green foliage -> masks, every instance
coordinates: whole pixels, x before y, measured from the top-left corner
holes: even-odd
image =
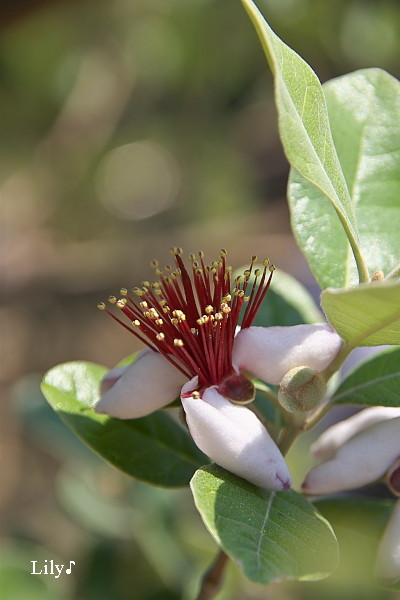
[[[186,486],[197,467],[208,462],[207,458],[199,451],[184,429],[163,412],[158,412],[144,418],[131,420],[119,420],[98,414],[92,409],[99,398],[99,384],[107,369],[98,365],[82,362],[71,362],[54,367],[45,375],[42,385],[42,391],[51,406],[76,435],[103,458],[117,468],[131,476],[151,484],[169,487]]]
[[[275,97],[278,111],[280,136],[286,155],[292,167],[315,188],[320,189],[320,193],[328,198],[337,214],[351,244],[361,279],[366,281],[368,277],[360,252],[354,210],[343,171],[337,155],[331,132],[325,97],[319,80],[308,64],[273,32],[251,0],[242,0],[259,36],[275,79]],[[326,235],[326,231],[315,228],[314,235]],[[296,220],[294,226],[296,231]]]
[[[350,347],[384,345],[397,345],[400,341],[400,283],[388,280],[369,284],[363,284],[355,288],[343,289],[330,289],[324,290],[321,296],[321,304],[329,322]]]
[[[400,406],[400,348],[395,347],[380,353],[367,360],[355,368],[343,381],[331,399],[337,404],[352,404],[389,406],[394,407]]]
[[[349,584],[355,589],[362,587],[368,588],[372,584],[376,586],[377,582],[374,578],[374,569],[378,545],[393,508],[393,500],[357,497],[359,498],[336,498],[322,499],[315,502],[318,509],[331,523],[338,540],[340,552],[340,567],[334,575],[333,582],[338,581]]]
[[[242,567],[247,577],[253,581],[265,584],[285,579],[316,580],[324,578],[334,570],[338,559],[336,539],[329,524],[318,512],[309,501],[293,491],[281,492],[268,492],[254,486],[214,465],[210,465],[199,470],[192,479],[191,486],[196,505],[206,526],[223,550]]]
[[[289,274],[279,269],[274,272],[272,279],[271,284],[263,303],[255,318],[254,325],[263,326],[289,326],[304,323],[314,323],[323,321],[323,316],[316,306],[312,297],[305,287],[296,279]]]
[[[380,69],[364,69],[324,83],[324,89],[334,143],[351,195],[351,201],[360,238],[360,247],[370,273],[380,268],[386,275],[397,265],[400,256],[399,215],[400,179],[399,175],[400,143],[400,84],[396,79]],[[307,258],[314,274],[321,287],[345,287],[358,283],[357,269],[345,233],[334,209],[326,196],[308,180],[292,168],[288,191],[293,226],[297,239]]]

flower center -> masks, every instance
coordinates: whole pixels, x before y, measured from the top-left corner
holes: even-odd
[[[221,384],[221,389],[226,388],[227,397],[235,401],[234,383],[238,386],[237,401],[242,402],[250,395],[250,389],[244,378],[233,373],[232,362],[232,351],[234,336],[242,313],[241,328],[250,327],[269,287],[275,267],[267,259],[262,262],[263,269],[253,268],[258,258],[253,255],[249,268],[232,281],[232,268],[226,264],[226,250],[221,250],[219,259],[206,266],[203,251],[190,255],[191,269],[187,269],[182,259],[182,248],[172,248],[176,269],[168,266],[162,272],[157,261],[151,263],[158,279],[155,283],[142,282],[142,287],[133,288],[133,297],[124,289],[120,289],[121,299],[111,296],[108,301],[122,312],[128,323],[118,317],[102,302],[98,304],[98,308],[106,311],[109,315],[153,350],[158,351],[188,378],[198,376],[200,388]]]

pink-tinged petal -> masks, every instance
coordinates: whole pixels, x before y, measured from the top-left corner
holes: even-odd
[[[117,367],[107,372],[102,380],[100,390],[102,396],[110,389],[114,386],[117,381],[121,377],[123,373],[129,369],[129,365]]]
[[[400,499],[395,504],[394,508],[380,543],[375,568],[375,572],[378,578],[385,580],[389,583],[394,583],[400,579]]]
[[[320,460],[325,459],[331,455],[348,440],[355,435],[376,423],[397,417],[400,417],[400,408],[375,406],[363,410],[348,418],[330,427],[324,432],[321,435],[311,447],[311,452],[314,457]]]
[[[307,494],[317,495],[334,493],[360,487],[373,482],[381,478],[400,455],[400,416],[371,426],[350,439],[342,446],[338,450],[334,458],[318,465],[310,471],[302,487]]]
[[[197,446],[214,461],[221,466],[235,474],[258,486],[271,490],[283,491],[289,488],[291,484],[291,477],[285,461],[275,443],[254,413],[246,407],[232,404],[222,396],[213,387],[207,389],[203,394],[202,398],[182,397],[182,402],[186,415],[187,423],[191,434]]]
[[[313,324],[311,325],[299,325],[284,327],[252,327],[240,330],[235,339],[233,349],[233,366],[237,369],[243,369],[271,384],[279,384],[287,372],[292,368],[304,366],[319,372],[323,371],[333,360],[341,347],[342,339],[326,324]]]
[[[147,415],[167,405],[177,397],[186,378],[176,369],[160,354],[151,350],[145,350],[137,358],[135,362],[122,372],[121,376],[116,380],[114,384],[102,397],[95,407],[96,412],[105,414],[122,419],[139,418]]]

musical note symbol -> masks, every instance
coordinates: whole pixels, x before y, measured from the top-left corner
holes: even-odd
[[[71,565],[75,565],[75,561],[70,561],[69,563],[69,567],[70,568],[66,569],[66,574],[71,574],[72,570]]]

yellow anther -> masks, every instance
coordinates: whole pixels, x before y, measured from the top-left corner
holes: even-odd
[[[269,271],[272,272],[274,272],[276,269],[275,265],[270,265],[269,267]]]
[[[251,262],[253,265],[256,261],[257,262],[258,259],[256,255],[253,255],[251,258]]]
[[[152,288],[155,289],[159,289],[161,286],[160,282],[159,282],[155,281],[157,282],[152,283]]]
[[[249,270],[245,270],[243,274],[246,278],[249,278],[251,274],[251,271]]]
[[[198,254],[198,256],[200,259],[204,258],[204,253],[203,251],[199,251]]]
[[[106,306],[104,302],[100,302],[97,304],[97,308],[100,310],[105,310]]]
[[[148,281],[143,281],[142,283],[142,287],[145,288],[149,288],[151,287],[151,283]]]
[[[223,314],[221,312],[217,312],[216,314],[215,312],[215,320],[222,320],[223,318]]]
[[[203,274],[203,270],[202,268],[198,268],[197,270],[196,268],[196,273],[197,275],[201,275]]]
[[[196,260],[196,255],[192,253],[189,256],[189,260],[192,262]]]
[[[227,254],[227,253],[226,249],[222,248],[220,251],[220,255],[225,257]]]
[[[117,300],[118,299],[114,296],[110,296],[109,295],[108,300],[111,304],[115,304]]]
[[[120,294],[123,296],[126,296],[128,292],[129,291],[125,288],[121,288],[120,290]]]
[[[205,307],[205,311],[208,315],[212,313],[214,310],[213,306],[209,305]]]
[[[127,302],[127,299],[125,298],[121,298],[116,302],[116,306],[121,309],[124,308]]]
[[[194,260],[193,263],[193,268],[195,269],[199,268],[200,265],[199,265],[198,261]]]
[[[159,266],[159,264],[158,260],[155,259],[150,262],[150,266],[155,269]]]
[[[155,275],[158,277],[160,277],[162,275],[162,271],[161,270],[157,268],[155,271]]]
[[[266,258],[262,263],[263,266],[268,266],[270,262],[270,259],[268,258]]]
[[[159,303],[161,307],[165,306],[167,301],[165,299],[161,299],[159,302]]]
[[[155,324],[159,326],[162,326],[164,322],[163,319],[159,318],[158,317],[155,321]]]
[[[231,294],[227,294],[223,299],[222,297],[222,302],[226,302],[226,303],[230,302],[232,298]]]
[[[156,339],[159,341],[161,341],[165,339],[165,337],[164,333],[161,332],[156,335]]]
[[[256,277],[259,277],[260,275],[260,269],[255,269],[254,273]]]
[[[169,311],[170,313],[170,307],[168,306],[166,306],[163,308],[163,311],[166,315]]]
[[[243,298],[244,302],[248,302],[250,298],[249,296],[244,296]]]
[[[174,346],[179,347],[183,347],[184,345],[184,343],[182,339],[176,338],[174,340]]]
[[[133,320],[132,322],[132,326],[140,327],[139,326],[141,325],[140,321],[136,319],[137,320]]]
[[[223,313],[227,314],[231,312],[231,308],[225,303],[222,303],[221,305],[221,309]]]
[[[195,399],[199,399],[200,397],[200,393],[198,391],[195,391],[191,392],[193,398]]]
[[[145,301],[143,301],[139,303],[140,305],[143,309],[148,307],[148,303]]]
[[[162,295],[162,290],[160,289],[155,289],[154,292],[155,295]]]
[[[143,296],[144,292],[140,288],[136,287],[132,289],[133,293],[138,296]]]
[[[175,326],[178,325],[179,321],[177,318],[172,318],[171,320],[171,324]]]

